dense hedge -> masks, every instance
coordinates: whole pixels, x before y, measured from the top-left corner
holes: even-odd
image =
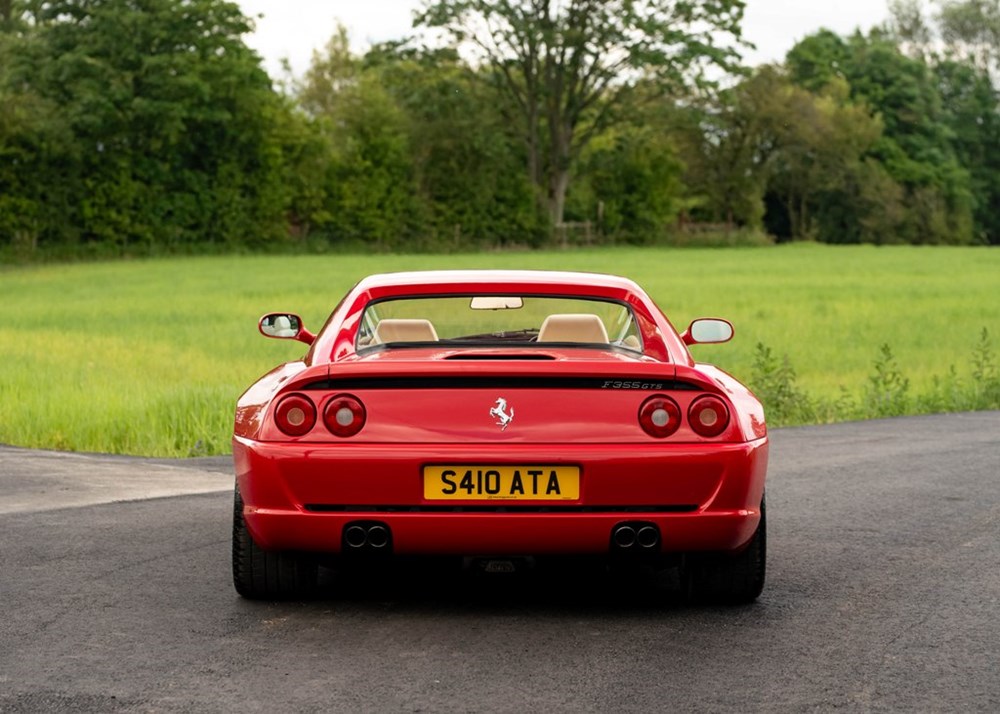
[[[379,45],[360,57],[352,53],[342,30],[287,91],[277,91],[243,38],[251,26],[235,4],[218,0],[14,0],[0,6],[0,256],[107,255],[246,250],[326,250],[339,247],[384,250],[443,250],[587,243],[727,244],[802,239],[836,243],[1000,243],[1000,114],[988,62],[913,50],[913,40],[880,28],[846,38],[824,31],[800,41],[782,65],[757,68],[723,91],[704,93],[634,76],[628,97],[574,160],[563,225],[553,226],[527,164],[526,139],[493,68],[469,65],[454,49],[418,49],[408,44]]]

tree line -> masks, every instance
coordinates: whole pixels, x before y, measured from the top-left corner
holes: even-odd
[[[624,0],[434,0],[417,13],[414,37],[354,53],[344,29],[337,29],[303,75],[274,83],[243,39],[253,25],[235,4],[221,0],[0,0],[0,251],[28,256],[38,253],[107,255],[245,249],[315,249],[438,250],[545,245],[572,235],[594,242],[661,243],[737,239],[815,240],[832,243],[1000,244],[1000,116],[996,78],[1000,69],[1000,0],[894,0],[889,23],[844,37],[822,29],[800,41],[780,63],[750,69],[740,65],[742,0],[628,2]]]

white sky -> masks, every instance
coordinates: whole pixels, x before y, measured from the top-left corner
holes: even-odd
[[[288,58],[295,74],[302,74],[308,66],[314,49],[322,48],[333,34],[338,20],[347,27],[353,46],[360,52],[373,43],[403,37],[412,31],[412,11],[423,4],[423,0],[236,0],[245,13],[256,18],[257,30],[246,42],[264,57],[266,69],[276,78],[280,75],[281,59]],[[781,60],[796,41],[822,27],[846,34],[859,27],[866,30],[888,17],[887,0],[747,0],[743,29],[746,38],[758,47],[756,51],[746,53],[747,63],[754,64]]]

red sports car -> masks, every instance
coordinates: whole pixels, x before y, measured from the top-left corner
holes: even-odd
[[[642,289],[629,279],[597,274],[519,271],[442,271],[378,275],[365,278],[346,295],[317,334],[308,331],[296,314],[272,313],[261,318],[258,329],[267,337],[293,339],[310,345],[303,359],[279,366],[250,387],[237,403],[233,444],[237,478],[232,551],[235,588],[249,598],[295,597],[316,587],[320,566],[398,556],[460,556],[501,572],[531,556],[582,555],[679,568],[682,583],[696,598],[733,603],[754,601],[762,590],[765,574],[766,531],[764,497],[768,442],[762,406],[749,390],[719,368],[694,362],[686,346],[729,341],[733,326],[721,319],[697,319],[680,335]]]

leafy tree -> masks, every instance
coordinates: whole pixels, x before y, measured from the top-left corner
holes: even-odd
[[[772,211],[781,210],[792,238],[816,238],[825,242],[856,242],[864,239],[860,218],[865,215],[858,202],[864,191],[859,189],[859,177],[863,175],[864,157],[881,137],[882,126],[865,105],[848,102],[848,85],[842,80],[831,81],[819,95],[788,82],[778,71],[766,69],[759,73],[744,91],[756,96],[754,105],[761,112],[760,125],[764,136],[759,142],[771,146],[764,165],[768,193],[780,199],[780,204],[772,205]]]
[[[413,50],[387,44],[373,49],[365,58],[366,71],[374,72],[410,119],[410,136],[419,195],[426,206],[427,232],[433,244],[475,243],[480,244],[535,243],[541,236],[539,215],[535,205],[532,187],[520,169],[524,159],[523,148],[511,137],[502,113],[496,110],[496,97],[468,64],[462,61],[453,50]]]
[[[746,90],[754,83],[749,79],[707,101],[695,97],[665,107],[666,130],[677,144],[679,157],[684,168],[683,182],[686,189],[684,215],[697,221],[758,228],[762,226],[763,202],[766,180],[763,168],[773,148],[773,135],[764,129],[765,113],[755,103],[761,100],[770,101],[770,97]]]
[[[1000,244],[1000,219],[995,209],[1000,201],[1000,117],[996,84],[1000,46],[1000,3],[995,0],[974,0],[937,2],[937,12],[928,16],[919,0],[897,0],[892,6],[890,29],[894,38],[919,59],[926,62],[931,69],[942,104],[941,119],[951,132],[950,144],[961,165],[969,172],[977,241]]]
[[[34,151],[34,160],[46,163],[48,173],[60,172],[59,184],[68,190],[58,217],[64,228],[50,223],[41,233],[42,240],[60,243],[75,240],[71,226],[78,227],[80,241],[125,249],[173,246],[202,241],[230,244],[276,240],[285,234],[285,216],[290,199],[284,175],[288,169],[271,132],[279,114],[290,111],[275,95],[257,57],[241,40],[251,26],[235,4],[218,0],[48,0],[32,3],[23,45],[5,69],[5,91],[39,98],[34,105],[52,107],[72,138],[72,151],[61,157]]]
[[[329,233],[336,238],[375,241],[384,247],[428,247],[535,242],[539,223],[531,187],[519,167],[524,155],[507,131],[503,116],[496,111],[495,97],[465,62],[452,50],[420,51],[399,43],[378,45],[361,58],[352,54],[346,32],[340,28],[322,53],[318,53],[296,91],[303,107],[330,142],[335,169],[328,195]]]
[[[475,63],[494,68],[499,86],[515,107],[514,115],[525,144],[527,175],[538,190],[552,223],[561,224],[574,164],[587,144],[616,121],[616,112],[641,80],[652,78],[663,88],[676,88],[691,79],[705,81],[704,70],[711,65],[734,71],[739,56],[727,41],[739,38],[744,4],[743,0],[652,0],[638,4],[629,0],[570,0],[564,3],[547,0],[435,0],[427,3],[415,22],[422,27],[443,29],[455,43],[475,54]]]
[[[38,43],[28,14],[21,3],[13,2],[0,7],[0,129],[0,245],[11,245],[18,253],[31,254],[37,247],[41,237],[65,222],[73,184],[66,176],[79,160],[69,126],[57,103],[41,95],[22,70],[24,58],[39,56]]]
[[[908,57],[901,52],[892,38],[880,31],[874,31],[867,36],[857,33],[845,40],[825,30],[803,40],[788,53],[787,62],[790,78],[814,92],[834,81],[846,82],[850,101],[867,105],[882,121],[885,131],[869,153],[905,191],[905,200],[910,207],[905,221],[895,229],[901,241],[915,243],[967,243],[974,240],[972,213],[974,203],[968,173],[959,162],[952,145],[952,137],[933,72],[923,60]]]
[[[37,249],[41,235],[60,229],[60,223],[66,220],[71,184],[57,167],[72,167],[78,160],[71,133],[54,105],[31,92],[13,92],[0,89],[0,244],[12,245],[16,252],[29,255]]]
[[[667,226],[674,223],[685,206],[681,178],[683,169],[670,138],[655,125],[645,125],[637,121],[616,128],[593,140],[578,164],[579,175],[570,196],[567,212],[575,218],[586,220],[596,219],[597,228],[604,237],[632,243],[650,243],[662,238]]]
[[[940,35],[951,55],[969,60],[977,68],[984,71],[1000,68],[1000,0],[938,0],[939,10],[937,17]]]
[[[757,227],[763,218],[769,231],[782,239],[816,239],[828,242],[875,241],[873,215],[895,214],[891,206],[868,205],[869,187],[864,185],[870,179],[887,179],[867,157],[882,135],[882,125],[865,104],[850,101],[846,81],[834,74],[820,84],[822,91],[812,92],[792,82],[783,67],[763,66],[750,77],[721,95],[718,105],[682,113],[686,147],[682,154],[688,170],[686,180],[702,200],[692,213],[700,218]],[[893,197],[890,190],[879,192],[884,199]]]
[[[933,31],[924,14],[923,0],[891,0],[888,4],[890,16],[887,26],[888,33],[899,42],[908,46],[916,56],[923,57],[933,41]]]
[[[937,62],[934,71],[943,106],[943,119],[951,131],[951,144],[960,163],[970,173],[977,237],[981,242],[1000,244],[1000,213],[996,210],[1000,202],[1000,98],[988,75],[972,65],[951,60]]]
[[[420,221],[410,143],[409,118],[380,81],[376,73],[364,72],[360,60],[351,53],[346,31],[340,27],[322,53],[314,53],[312,64],[303,81],[297,88],[299,100],[310,115],[327,142],[330,172],[326,187],[324,228],[333,240],[374,243],[383,248],[406,245]]]
[[[812,92],[819,92],[836,80],[845,80],[850,87],[851,52],[848,42],[842,37],[827,29],[822,29],[800,41],[787,54],[785,65],[790,78],[794,83]]]
[[[354,55],[350,48],[350,42],[347,30],[342,24],[338,26],[322,51],[314,50],[310,65],[301,81],[297,82],[294,87],[295,96],[302,108],[313,117],[332,116],[336,113],[341,95],[357,85],[362,66],[361,60]]]

